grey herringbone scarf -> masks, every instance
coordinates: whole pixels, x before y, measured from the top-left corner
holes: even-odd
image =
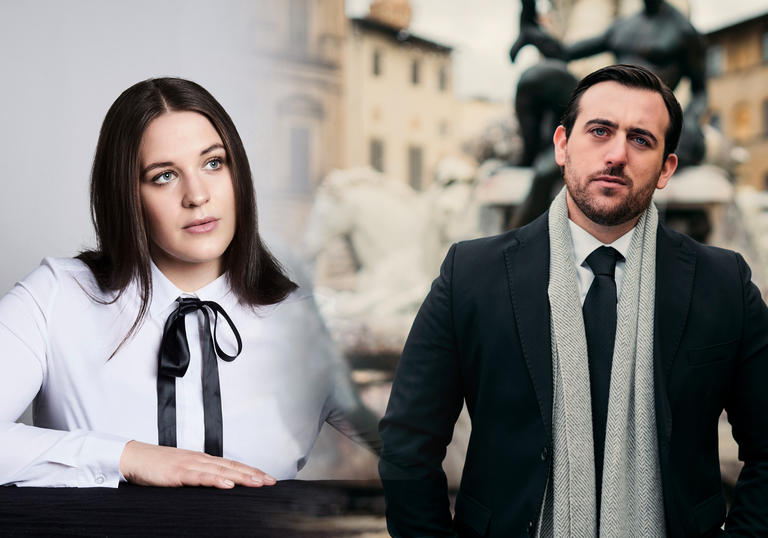
[[[659,463],[654,404],[653,353],[656,235],[658,218],[656,207],[652,203],[639,219],[629,248],[617,310],[617,327],[611,378],[606,435],[599,535],[603,538],[634,536],[652,537],[665,535],[665,523]],[[566,192],[564,188],[550,206],[549,213],[550,263],[549,297],[551,312],[554,403],[553,408],[553,467],[542,513],[541,536],[592,537],[597,535],[596,496],[588,359],[585,332],[574,265],[566,202]]]

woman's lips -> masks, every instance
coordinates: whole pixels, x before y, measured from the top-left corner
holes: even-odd
[[[190,223],[183,228],[185,231],[196,234],[206,233],[212,231],[217,227],[219,219],[215,218],[204,218],[202,219],[198,219]]]

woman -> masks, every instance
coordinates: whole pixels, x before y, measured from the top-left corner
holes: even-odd
[[[273,485],[276,479],[292,478],[303,465],[323,421],[343,426],[345,413],[359,405],[311,298],[288,278],[259,238],[252,180],[242,142],[229,116],[207,91],[193,82],[171,78],[142,81],[125,91],[109,109],[100,133],[92,170],[91,209],[99,246],[72,259],[48,259],[0,300],[0,464],[0,483],[30,486],[117,486],[121,480],[156,486],[202,485],[220,487]],[[13,423],[33,399],[35,427]]]

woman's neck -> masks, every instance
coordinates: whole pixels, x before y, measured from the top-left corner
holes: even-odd
[[[189,293],[193,293],[217,279],[222,273],[222,264],[220,259],[197,263],[187,262],[176,259],[171,259],[161,256],[153,256],[153,260],[158,268],[169,281],[182,291]]]

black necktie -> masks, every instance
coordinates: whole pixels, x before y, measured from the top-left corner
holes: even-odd
[[[616,329],[617,313],[617,292],[614,276],[616,261],[623,258],[620,253],[611,247],[601,246],[593,251],[587,258],[586,262],[594,273],[594,277],[583,306],[583,316],[586,334],[589,364],[596,479],[597,507],[599,513],[603,468],[603,463],[611,371]]]
[[[175,378],[184,376],[190,361],[189,349],[185,325],[185,316],[190,313],[199,311],[203,312],[205,320],[203,330],[202,347],[202,382],[205,436],[205,453],[216,456],[223,456],[223,438],[221,400],[217,360],[217,354],[221,359],[229,362],[235,359],[243,349],[240,335],[230,318],[220,305],[212,301],[204,301],[191,297],[181,297],[177,299],[178,306],[166,321],[160,349],[157,380],[158,412],[158,444],[165,446],[177,446],[176,423]],[[219,314],[223,315],[237,339],[237,351],[232,357],[221,350],[216,339],[216,326]],[[213,313],[214,319],[213,331],[211,331],[209,311]]]

